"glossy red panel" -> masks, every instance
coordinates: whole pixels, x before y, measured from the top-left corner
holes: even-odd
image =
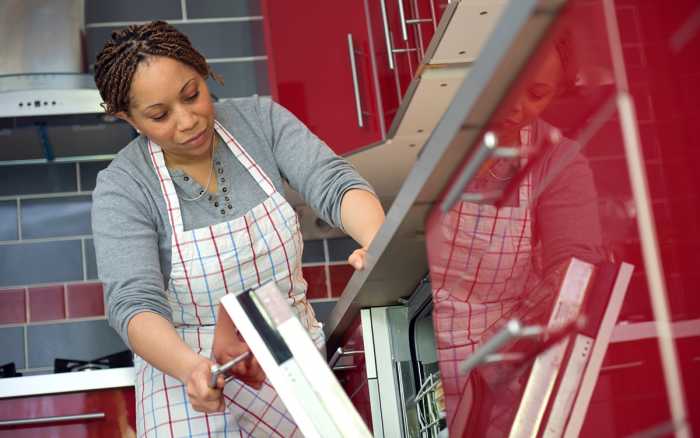
[[[104,315],[104,309],[103,288],[101,283],[80,283],[76,284],[71,284],[67,285],[67,301],[68,309],[67,313],[69,318],[75,318],[96,316],[100,316]]]
[[[29,318],[30,322],[65,319],[65,306],[64,285],[55,285],[39,287],[31,287],[28,289],[29,297]]]
[[[0,420],[40,419],[48,417],[65,416],[78,416],[88,414],[104,414],[103,418],[85,419],[78,419],[62,422],[48,420],[40,424],[21,426],[0,426],[0,437],[15,438],[42,438],[69,437],[73,438],[104,437],[122,438],[135,436],[135,421],[134,392],[133,388],[124,388],[53,395],[4,399],[0,400]]]
[[[498,146],[515,147],[520,156],[488,158],[465,188],[462,197],[445,215],[437,206],[427,221],[427,238],[434,303],[434,323],[451,436],[538,436],[549,430],[556,437],[580,424],[580,436],[615,437],[674,427],[670,399],[680,402],[676,418],[700,431],[698,408],[700,316],[697,255],[700,251],[700,183],[700,153],[693,128],[700,119],[697,85],[700,74],[700,4],[693,0],[679,0],[671,5],[653,0],[573,0],[564,8],[484,130],[495,135]],[[497,350],[506,354],[464,371],[510,319],[544,329],[545,336],[510,341]],[[657,324],[664,301],[669,307],[674,339],[659,338]],[[636,137],[640,139],[641,166],[635,165]],[[645,227],[646,204],[656,228]],[[671,347],[663,361],[659,346],[662,341]],[[682,393],[668,391],[678,381]],[[627,111],[626,102],[631,102],[636,114]],[[578,314],[587,317],[574,326]],[[464,163],[477,159],[474,152]],[[659,258],[648,248],[658,248]]]
[[[372,430],[372,424],[371,407],[364,352],[342,356],[334,366],[334,372],[350,399],[370,430]],[[343,350],[347,352],[363,352],[364,348],[362,334],[361,320],[359,316],[347,332],[347,336],[342,346]]]
[[[339,297],[344,290],[348,282],[356,270],[351,265],[329,265],[330,272],[331,286],[331,293],[333,297]]]
[[[25,291],[24,287],[21,289],[8,289],[0,291],[0,324],[9,324],[22,323],[26,322]]]
[[[410,0],[408,7],[411,19],[421,21],[410,24],[414,31],[416,36],[416,43],[419,50],[421,61],[429,45],[437,27],[441,15],[438,6],[432,0]]]
[[[389,1],[368,3],[368,15],[373,43],[374,55],[377,73],[377,79],[381,96],[385,124],[387,131],[391,126],[407,89],[416,73],[422,57],[417,39],[418,35],[413,25],[406,25],[406,40],[404,36],[399,1],[391,0]],[[410,19],[413,13],[413,7],[408,0],[401,0],[405,20]]]
[[[308,299],[315,299],[328,298],[329,296],[326,279],[325,266],[315,266],[313,267],[303,267],[302,269],[304,278],[308,284],[306,295]]]
[[[370,43],[366,17],[363,9],[356,2],[316,2],[313,7],[301,7],[293,2],[262,1],[269,72],[274,96],[278,102],[290,110],[337,153],[343,154],[374,143],[380,140],[379,110],[372,67]],[[356,99],[359,99],[362,127],[359,119]],[[351,54],[348,38],[350,34],[354,49]],[[354,76],[351,56],[354,57]],[[357,94],[354,85],[355,79],[357,83]]]

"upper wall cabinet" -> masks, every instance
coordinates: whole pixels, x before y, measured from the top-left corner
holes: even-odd
[[[262,1],[272,97],[292,112],[333,149],[340,154],[377,142],[383,137],[383,131],[380,126],[379,109],[370,38],[364,6],[359,2],[331,2],[317,1],[310,7],[302,7],[296,2]]]
[[[312,7],[300,8],[298,4],[286,2],[273,2],[268,0],[262,2],[269,74],[273,98],[291,111],[340,155],[383,141],[409,86],[418,72],[439,19],[447,7],[446,2],[435,0],[384,0],[368,2],[314,2]]]

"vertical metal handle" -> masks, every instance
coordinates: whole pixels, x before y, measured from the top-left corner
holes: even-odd
[[[408,41],[407,29],[404,9],[403,0],[397,0],[398,2],[399,11],[401,27],[402,35],[404,41]]]
[[[497,139],[494,133],[488,132],[484,136],[482,143],[478,147],[473,159],[469,161],[455,183],[446,196],[441,206],[442,211],[446,213],[460,197],[464,189],[484,163],[491,155],[497,146]]]
[[[355,58],[354,46],[352,38],[352,34],[348,34],[348,47],[351,66],[353,85],[354,92],[356,109],[358,120],[358,126],[362,127],[364,126],[359,89],[359,84]]]
[[[388,20],[387,16],[385,0],[380,0],[381,9],[382,13],[383,26],[387,50],[389,69],[394,70],[393,52],[388,24]]]

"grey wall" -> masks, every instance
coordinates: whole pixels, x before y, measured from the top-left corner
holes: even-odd
[[[221,86],[210,79],[209,84],[214,94],[220,98],[247,96],[255,94],[269,95],[269,87],[259,2],[255,0],[151,0],[147,1],[127,0],[114,1],[96,0],[86,0],[86,22],[88,62],[93,64],[98,53],[111,32],[128,24],[141,23],[153,20],[166,20],[188,35],[193,44],[207,59],[216,73],[223,77],[225,85]]]

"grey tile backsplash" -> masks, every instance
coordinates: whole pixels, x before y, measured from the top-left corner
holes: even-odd
[[[258,56],[264,55],[264,43],[262,27],[262,21],[234,21],[233,22],[191,23],[175,24],[177,28],[187,34],[195,48],[208,58],[224,58]]]
[[[46,283],[52,283],[83,280],[81,240],[60,241],[17,243],[0,245],[0,287]]]
[[[42,164],[32,165],[27,165],[5,166],[0,167],[0,196],[9,196],[33,194],[46,194],[64,192],[73,192],[77,190],[76,172],[76,168],[75,164],[69,163],[58,163],[47,165]]]
[[[312,241],[304,241],[304,245],[302,257],[302,263],[323,263],[326,259],[322,240],[314,240]]]
[[[9,201],[4,201],[0,202],[0,241],[9,240],[16,240],[18,236],[17,219],[17,202],[13,200]]]
[[[253,61],[249,62],[237,62],[213,63],[211,66],[214,72],[223,78],[223,85],[219,84],[210,77],[207,82],[212,94],[219,98],[226,98],[242,96],[249,96],[254,94],[263,95],[269,95],[269,88],[268,75],[265,61]]]
[[[85,5],[85,20],[87,24],[106,22],[147,21],[158,19],[165,20],[182,19],[181,0],[122,0],[116,1],[94,0],[86,0]]]
[[[92,191],[95,186],[97,175],[98,173],[109,165],[109,161],[96,161],[94,162],[85,162],[80,164],[80,186],[82,191]]]
[[[188,18],[193,19],[220,17],[245,17],[258,16],[261,14],[259,1],[255,0],[198,0],[187,2],[187,14]]]
[[[21,200],[21,215],[22,235],[24,239],[35,239],[53,237],[75,236],[91,234],[91,196],[87,195],[51,198],[47,199],[35,199]]]
[[[97,269],[95,251],[93,239],[84,239],[84,246],[86,262],[86,280],[93,280],[98,279],[98,273]]]
[[[56,158],[75,156],[110,155],[116,153],[135,137],[135,131],[126,122],[106,123],[86,125],[74,125],[48,126],[47,134]]]
[[[54,358],[66,358],[86,360],[91,360],[127,349],[120,337],[108,324],[106,320],[93,320],[68,323],[31,325],[27,327],[28,368],[35,368],[53,366]]]
[[[359,248],[359,246],[352,238],[340,238],[328,239],[329,260],[332,262],[345,261],[351,255],[354,250]]]
[[[39,159],[44,157],[44,151],[38,129],[32,126],[0,129],[0,161],[15,160],[22,160]]]
[[[25,367],[25,354],[24,331],[27,327],[8,327],[4,328],[0,328],[0,365],[14,362],[17,369],[21,369]]]

